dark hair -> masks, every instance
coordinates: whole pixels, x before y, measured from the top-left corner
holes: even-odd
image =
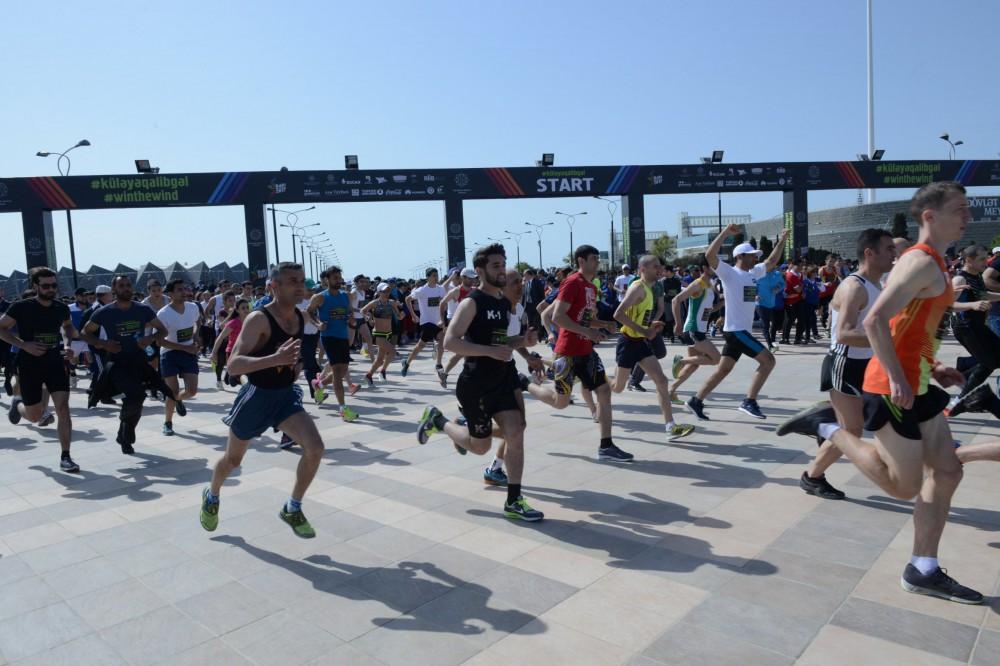
[[[488,262],[489,256],[498,254],[502,256],[506,259],[506,255],[504,246],[498,243],[494,243],[487,246],[479,248],[476,252],[473,258],[473,268],[485,268]]]
[[[114,287],[116,283],[120,280],[125,279],[131,282],[131,278],[127,275],[122,273],[119,273],[114,275],[111,282],[111,286]]]
[[[947,198],[954,194],[966,194],[966,188],[956,181],[938,181],[923,185],[913,196],[910,203],[909,214],[918,224],[922,224],[922,213],[928,209],[939,210]]]
[[[303,267],[301,263],[287,262],[282,262],[271,268],[270,274],[270,280],[276,280],[282,272],[289,271],[302,271]]]
[[[334,273],[342,273],[341,267],[337,266],[329,266],[321,275],[322,278],[330,279]]]
[[[599,251],[594,246],[588,245],[582,245],[577,247],[573,256],[576,267],[579,266],[578,262],[580,258],[585,259],[594,255],[599,255]]]
[[[165,289],[166,293],[173,293],[177,288],[179,286],[183,287],[185,285],[185,281],[182,279],[175,279],[168,282]]]
[[[988,250],[985,246],[978,244],[971,244],[962,250],[962,258],[967,261],[974,258],[980,254],[989,254]]]
[[[43,266],[39,266],[31,269],[29,273],[30,279],[30,284],[37,285],[42,278],[56,278],[57,274],[50,268]]]
[[[892,234],[888,230],[873,228],[869,228],[862,231],[858,237],[856,246],[857,256],[859,261],[864,259],[864,253],[866,249],[870,249],[875,253],[882,238],[892,238]]]
[[[534,277],[537,273],[531,268],[527,268],[524,272],[524,276],[530,276]]]
[[[222,294],[224,300],[227,298],[231,297],[235,298],[236,297],[236,293],[232,290],[228,290]]]
[[[249,308],[249,300],[241,298],[235,302],[234,307],[225,318],[223,321],[223,325],[232,319],[238,316],[238,311],[241,304],[247,304]]]
[[[425,277],[429,277],[432,274],[436,274],[438,273],[438,269],[434,267],[427,267],[425,271]]]
[[[147,288],[149,288],[153,286],[162,286],[161,283],[159,279],[154,277],[155,278],[150,278],[147,282]]]

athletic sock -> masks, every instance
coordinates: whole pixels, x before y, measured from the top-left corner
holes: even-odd
[[[301,500],[297,500],[291,497],[286,503],[285,508],[286,513],[292,513],[301,511]]]
[[[602,449],[607,448],[613,446],[612,438],[608,437],[609,438],[601,438],[600,443],[600,448]]]
[[[665,424],[665,428],[668,432],[672,430],[675,425],[675,423],[672,419]]]
[[[818,435],[826,440],[830,440],[835,432],[840,429],[840,425],[837,423],[821,423],[818,427]]]
[[[448,421],[443,414],[439,413],[434,417],[433,424],[437,430],[442,431],[445,429],[445,425]]]
[[[210,503],[219,503],[219,495],[215,494],[209,489],[206,493],[206,500]]]
[[[521,495],[521,484],[513,484],[509,483],[507,487],[508,491],[507,500],[507,505],[513,504]]]
[[[920,571],[923,575],[927,575],[935,571],[939,566],[938,559],[935,557],[914,556],[911,557],[911,564]]]
[[[490,471],[498,471],[502,469],[503,465],[503,459],[498,456],[495,456],[490,466]]]
[[[69,459],[70,457],[70,452],[68,451],[62,451],[61,454],[61,459]]]

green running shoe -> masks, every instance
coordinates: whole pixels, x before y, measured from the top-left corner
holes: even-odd
[[[672,362],[672,376],[675,380],[679,377],[683,364],[683,357],[680,355],[675,355]]]
[[[346,422],[352,422],[356,421],[359,417],[358,412],[346,406],[341,410],[342,419]]]
[[[315,531],[306,518],[301,510],[293,512],[286,512],[284,505],[279,512],[279,517],[292,528],[293,533],[300,538],[314,538],[316,535]]]
[[[513,503],[504,503],[504,513],[507,518],[525,520],[523,521],[534,522],[542,520],[544,516],[542,512],[535,510],[529,506],[523,496],[519,496]]]
[[[690,424],[676,424],[667,430],[667,441],[673,441],[689,435],[695,430],[695,426]]]
[[[422,445],[426,443],[431,435],[440,432],[435,425],[436,419],[443,414],[434,406],[428,406],[425,409],[419,422],[417,434],[418,442]]]
[[[208,497],[209,488],[205,487],[202,494],[203,499],[200,514],[200,521],[203,528],[208,531],[213,531],[217,528],[218,522],[218,514],[220,506],[220,502],[209,502]]]

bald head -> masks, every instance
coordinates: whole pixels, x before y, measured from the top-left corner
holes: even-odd
[[[520,272],[512,268],[508,268],[505,273],[506,279],[506,284],[503,291],[506,298],[513,304],[520,302],[523,294],[523,284]]]

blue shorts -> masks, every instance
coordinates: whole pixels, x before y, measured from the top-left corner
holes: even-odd
[[[168,350],[161,353],[160,364],[160,371],[163,378],[180,375],[199,374],[199,369],[197,356],[182,351],[172,350]]]
[[[229,426],[235,436],[242,440],[250,440],[258,437],[269,428],[275,428],[288,418],[304,410],[302,403],[302,389],[297,385],[276,389],[265,389],[249,383],[243,385],[238,394],[228,415],[221,420]]]

